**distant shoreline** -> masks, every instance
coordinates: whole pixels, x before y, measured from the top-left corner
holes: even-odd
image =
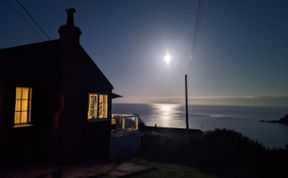
[[[283,124],[284,125],[288,127],[288,114],[278,120],[260,120],[260,122],[271,123]]]

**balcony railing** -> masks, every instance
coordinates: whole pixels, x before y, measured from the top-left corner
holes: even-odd
[[[111,124],[112,126],[112,130],[113,132],[126,131],[133,131],[138,130],[139,126],[139,115],[137,114],[112,114]]]

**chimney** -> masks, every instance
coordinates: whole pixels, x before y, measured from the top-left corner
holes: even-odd
[[[66,9],[67,15],[67,24],[66,25],[68,26],[72,26],[70,27],[74,26],[74,13],[77,11],[73,8],[69,8],[71,9]]]
[[[74,26],[74,13],[77,11],[73,8],[68,8],[70,9],[66,9],[67,16],[67,20],[65,25],[63,25],[59,28],[58,32],[60,35],[60,39],[64,41],[65,43],[74,44],[79,44],[80,34],[81,36],[81,31],[79,27]]]

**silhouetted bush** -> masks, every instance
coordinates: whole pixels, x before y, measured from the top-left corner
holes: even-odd
[[[201,157],[201,161],[202,161],[206,164],[211,164],[209,163],[216,164],[214,163],[221,164],[230,165],[236,164],[240,164],[249,160],[257,161],[263,156],[265,149],[262,145],[252,141],[246,137],[242,136],[241,134],[234,131],[228,130],[224,130],[217,129],[214,131],[209,131],[205,133],[204,138],[202,144],[202,149],[200,153]]]
[[[183,131],[173,131],[173,129],[161,132],[155,128],[155,131],[151,130],[144,132],[141,139],[141,147],[143,156],[147,159],[158,161],[195,165],[208,171],[216,174],[221,177],[231,177],[235,178],[239,177],[274,177],[287,177],[285,171],[288,170],[288,151],[283,149],[275,150],[269,150],[259,143],[255,142],[235,131],[223,129],[218,129],[200,134],[195,134]]]

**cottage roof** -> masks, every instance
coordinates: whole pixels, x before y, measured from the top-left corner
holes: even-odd
[[[101,80],[101,84],[105,84],[109,88],[113,89],[113,86],[94,62],[79,43],[79,38],[81,34],[81,31],[79,27],[74,26],[74,21],[73,14],[77,11],[72,8],[66,10],[67,14],[67,23],[61,26],[58,31],[60,35],[60,39],[53,40],[30,44],[13,47],[2,49],[0,49],[0,69],[1,64],[10,64],[15,66],[16,69],[20,65],[25,63],[29,63],[29,65],[35,66],[41,70],[41,66],[50,68],[54,68],[60,66],[59,71],[63,67],[71,65],[70,59],[64,59],[68,56],[62,55],[66,53],[74,58],[73,59],[76,64],[80,64],[81,69],[85,74],[85,69],[89,70],[89,74],[93,73],[93,76],[97,75]],[[81,53],[80,57],[74,57],[74,49]],[[62,62],[62,67],[60,60],[67,60],[64,62]],[[72,46],[73,50],[70,50]],[[2,65],[3,67],[8,65]]]
[[[3,63],[11,63],[21,65],[21,63],[27,62],[31,64],[36,66],[51,67],[55,66],[55,62],[56,64],[61,58],[62,51],[61,40],[57,39],[58,40],[54,40],[36,43],[24,45],[13,47],[8,48],[0,49],[0,66],[2,62]],[[111,88],[113,88],[112,84],[110,82],[103,73],[80,45],[78,46],[79,50],[85,53],[86,57],[77,60],[86,60],[86,62],[95,72],[98,76],[102,78],[107,85]],[[50,60],[43,60],[44,55],[46,59],[50,58],[48,59]],[[69,63],[66,64],[69,65]]]

